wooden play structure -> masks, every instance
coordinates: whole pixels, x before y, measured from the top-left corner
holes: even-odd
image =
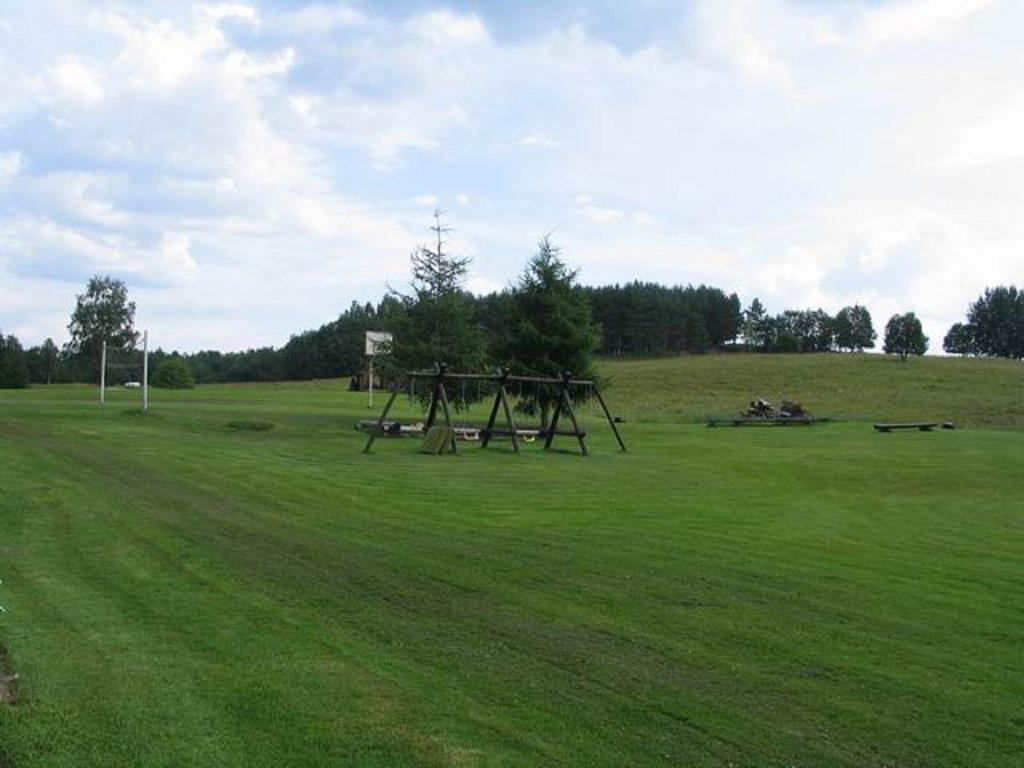
[[[446,365],[440,364],[433,371],[412,371],[402,374],[391,386],[391,393],[379,418],[357,422],[356,427],[369,434],[364,452],[370,451],[376,439],[383,437],[424,436],[424,451],[431,453],[456,453],[458,440],[478,440],[482,449],[486,448],[494,438],[509,438],[515,454],[520,451],[521,443],[542,440],[544,449],[550,450],[556,437],[571,437],[577,440],[580,452],[584,456],[588,455],[587,432],[581,428],[574,409],[574,393],[583,391],[595,397],[622,451],[626,451],[626,446],[596,382],[588,379],[573,379],[571,372],[564,372],[559,378],[513,375],[506,369],[490,374],[455,373],[448,371]],[[465,386],[467,382],[490,384],[495,389],[494,399],[486,425],[456,425],[453,421],[448,386],[455,383]],[[531,428],[521,428],[516,422],[510,385],[553,388],[552,413],[549,423]],[[405,423],[387,418],[401,391],[415,382],[427,382],[431,392],[426,419],[421,423]],[[570,428],[559,428],[565,418]]]

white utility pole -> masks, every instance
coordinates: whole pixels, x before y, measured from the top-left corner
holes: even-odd
[[[143,380],[142,384],[143,388],[143,409],[148,411],[148,329],[143,334]]]
[[[100,403],[102,406],[105,402],[105,390],[107,346],[105,339],[102,343],[100,382]]]

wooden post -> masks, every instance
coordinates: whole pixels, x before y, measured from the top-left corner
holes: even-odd
[[[580,429],[571,403],[570,388],[572,378],[571,372],[565,371],[562,375],[559,386],[555,409],[550,426],[547,431],[545,443],[545,450],[550,449],[556,434],[559,419],[563,411],[568,415],[573,427],[572,434],[578,439],[582,456],[588,456],[588,451],[585,440],[585,435]]]
[[[571,402],[571,398],[569,394],[568,383],[562,393],[564,401],[565,407],[572,423],[574,432],[576,436],[580,446],[581,453],[584,457],[588,455],[588,451],[585,440],[585,434],[580,430]]]
[[[562,389],[565,385],[564,377],[562,381],[559,385],[559,393],[557,397],[555,406],[550,423],[546,428],[547,431],[544,448],[546,450],[550,449],[555,435],[562,409]]]
[[[499,389],[499,392],[503,405],[510,433],[514,453],[519,453],[519,439],[516,425],[514,420],[511,406],[509,402],[507,391],[503,381]]]
[[[491,438],[499,407],[503,409],[514,452],[519,453],[519,442],[517,430],[513,416],[506,385],[509,374],[508,369],[503,369],[496,380],[498,387],[488,421],[481,440],[481,448],[486,448]]]
[[[439,401],[439,396],[440,386],[444,371],[444,365],[438,365],[438,373],[434,383],[430,406],[429,406],[427,419],[425,425],[425,430],[429,430],[431,426],[433,426]]]
[[[626,447],[612,416],[596,384],[593,385],[594,393],[598,400],[622,451],[626,452]]]
[[[454,428],[451,419],[448,399],[443,379],[443,371],[440,380],[439,378],[438,389],[439,397],[442,407],[445,419],[446,427],[449,431],[451,442],[452,454],[457,453],[457,442],[454,436]]]
[[[495,396],[495,399],[485,428],[481,437],[481,448],[486,448],[489,443],[497,414],[502,401],[501,399],[502,389],[499,383],[499,388]]]
[[[378,421],[376,430],[370,434],[366,445],[363,452],[368,453],[377,437],[383,432],[383,425],[387,415],[396,399],[400,389],[400,382],[396,382],[392,387],[391,395]]]

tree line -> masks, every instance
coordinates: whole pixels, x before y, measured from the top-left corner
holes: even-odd
[[[854,352],[874,348],[878,337],[869,311],[861,305],[846,306],[833,316],[821,309],[788,310],[772,316],[756,298],[743,310],[737,295],[711,286],[666,286],[638,281],[601,287],[582,287],[549,238],[544,237],[516,282],[505,290],[477,297],[463,288],[469,262],[445,252],[447,229],[436,213],[433,243],[416,248],[411,257],[413,278],[407,292],[392,290],[378,302],[354,302],[333,321],[291,337],[285,345],[229,352],[211,350],[182,354],[157,349],[150,354],[154,385],[189,386],[193,383],[244,382],[342,377],[364,369],[364,337],[369,330],[393,332],[393,348],[381,368],[424,368],[444,360],[454,369],[477,370],[504,364],[524,373],[551,376],[570,369],[580,376],[593,375],[593,355],[661,355],[731,349],[771,353]],[[105,338],[109,347],[133,350],[139,338],[134,328],[135,307],[122,281],[96,275],[78,298],[68,326],[70,341],[61,349],[50,339],[26,351],[14,336],[0,336],[0,387],[22,387],[30,383],[97,382],[100,349]],[[970,305],[966,322],[955,324],[943,340],[945,352],[1024,359],[1024,291],[1002,286],[989,289]],[[929,343],[914,312],[892,316],[884,328],[883,351],[904,357],[926,353]],[[121,384],[115,372],[109,381]]]
[[[577,274],[562,261],[558,246],[545,236],[515,284],[486,296],[475,296],[464,288],[469,262],[446,252],[446,229],[438,216],[433,227],[435,242],[415,249],[411,257],[413,278],[407,292],[392,290],[377,303],[354,302],[333,321],[291,337],[285,345],[230,352],[211,350],[183,354],[151,351],[152,370],[159,372],[165,360],[182,360],[196,383],[243,382],[341,377],[364,369],[364,340],[367,330],[391,331],[395,341],[383,368],[424,368],[443,360],[454,369],[477,370],[504,364],[524,373],[553,376],[568,368],[580,376],[593,374],[591,359],[595,354],[623,355],[705,352],[733,343],[739,331],[741,314],[738,296],[710,286],[666,286],[639,282],[594,288],[578,285]],[[61,350],[50,339],[27,352],[29,380],[42,383],[98,381],[101,340],[108,339],[108,347],[132,349],[138,339],[133,327],[135,308],[122,281],[98,276],[89,281],[84,294],[78,296],[69,329],[71,340]],[[108,380],[115,385],[128,375],[108,373]]]
[[[805,353],[838,351],[859,352],[874,348],[877,338],[870,312],[860,304],[843,307],[834,317],[822,309],[806,310],[787,310],[774,316],[769,314],[756,297],[742,315],[741,334],[748,349],[772,353]],[[887,354],[897,355],[905,361],[909,355],[922,355],[927,352],[929,341],[915,312],[894,314],[887,322],[884,332],[883,351]]]
[[[966,321],[952,325],[944,338],[943,347],[947,353],[965,355],[980,355],[1024,360],[1024,290],[1018,290],[1015,285],[987,288],[981,296],[969,305]]]

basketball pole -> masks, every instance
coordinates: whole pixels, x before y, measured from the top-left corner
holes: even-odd
[[[149,398],[148,397],[148,330],[143,332],[143,410],[148,411]]]
[[[373,365],[374,355],[369,355],[368,372],[368,387],[369,397],[368,408],[372,409],[373,405],[374,381]]]

